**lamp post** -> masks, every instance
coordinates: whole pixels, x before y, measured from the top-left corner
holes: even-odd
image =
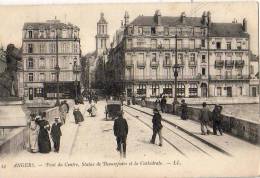
[[[176,105],[178,104],[177,97],[177,86],[178,70],[180,67],[178,63],[177,54],[178,49],[177,46],[177,33],[175,36],[175,63],[173,69],[174,67],[174,81],[175,89],[173,105],[173,113],[176,114],[177,114]]]
[[[56,102],[56,106],[59,106],[60,104],[60,95],[59,80],[59,76],[60,70],[58,56],[58,29],[56,29],[56,64],[55,68],[56,72],[57,88],[57,95]]]
[[[77,62],[74,58],[74,62],[73,66],[74,72],[76,76],[75,81],[75,85],[74,83],[75,87],[75,96],[77,100],[78,98],[78,93],[77,89],[78,91],[77,84],[78,83],[77,76]]]

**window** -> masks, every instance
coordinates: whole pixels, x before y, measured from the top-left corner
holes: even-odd
[[[56,51],[56,44],[54,43],[50,43],[49,46],[50,50],[49,48],[50,53],[55,53]]]
[[[226,77],[227,79],[231,79],[232,77],[232,72],[233,71],[230,70],[226,71]]]
[[[191,53],[190,56],[190,63],[195,64],[195,53]]]
[[[31,58],[28,58],[28,67],[29,69],[33,69],[34,65],[33,58],[29,57]]]
[[[43,88],[34,88],[34,93],[35,97],[43,97]]]
[[[189,43],[189,47],[190,49],[194,49],[195,47],[195,40],[190,40]]]
[[[169,96],[172,96],[172,85],[170,84],[165,84],[164,88],[163,89],[163,94],[165,94]]]
[[[29,37],[31,40],[33,36],[32,33],[33,35],[32,31],[28,31],[29,35]]]
[[[157,84],[152,84],[152,96],[157,96],[158,93],[159,95],[159,85]]]
[[[169,49],[170,47],[170,40],[168,39],[164,39],[164,48]]]
[[[151,27],[151,33],[152,35],[156,34],[156,31],[155,27]]]
[[[28,44],[28,53],[33,53],[33,44]]]
[[[51,73],[51,81],[56,81],[56,73]]]
[[[242,46],[241,47],[241,42],[237,42],[237,49],[240,50],[241,50]]]
[[[41,82],[45,81],[45,74],[44,73],[40,73],[39,78],[39,79]]]
[[[138,65],[142,65],[143,67],[144,63],[144,53],[139,53],[138,55],[138,59],[137,63]]]
[[[178,64],[184,65],[182,64],[184,64],[184,60],[183,55],[182,53],[178,53]]]
[[[189,87],[189,97],[197,97],[198,95],[198,87],[196,83],[191,83]]]
[[[239,96],[242,96],[243,94],[243,88],[242,87],[238,87]]]
[[[146,85],[144,84],[139,84],[137,90],[137,94],[140,95],[146,95]]]
[[[206,39],[202,39],[201,41],[201,45],[202,47],[206,47],[205,40]]]
[[[40,38],[44,38],[44,31],[42,30],[40,30],[39,35]]]
[[[202,56],[202,63],[206,63],[206,55],[204,53]]]
[[[73,53],[78,53],[78,47],[77,43],[73,43]]]
[[[216,47],[217,49],[221,49],[221,42],[216,42]]]
[[[242,69],[237,69],[237,76],[238,78],[242,78]]]
[[[50,58],[50,62],[49,65],[51,69],[54,69],[56,65],[56,61],[55,57],[51,57],[53,58]]]
[[[151,42],[151,48],[157,48],[157,40],[156,39],[152,39]]]
[[[171,54],[167,53],[165,55],[165,62],[164,60],[165,64],[166,65],[170,65],[170,55]]]
[[[165,35],[169,35],[169,27],[165,27],[164,29],[164,33]]]
[[[106,39],[101,39],[101,48],[105,48],[106,46]]]
[[[143,28],[142,27],[138,27],[138,34],[143,34]]]
[[[151,61],[154,62],[156,62],[157,61],[156,56],[157,58],[156,53],[152,53]]]
[[[216,60],[221,60],[221,55],[223,54],[219,53],[216,53]]]
[[[41,53],[45,53],[45,44],[41,43],[43,44],[39,44],[39,52]]]
[[[178,49],[182,48],[182,39],[178,39],[177,42],[177,47]]]
[[[177,96],[180,97],[184,97],[185,95],[185,85],[183,83],[179,82],[178,81],[177,88]]]
[[[226,46],[227,44],[227,49],[230,50],[231,50],[231,42],[227,42]]]
[[[39,68],[45,68],[45,60],[42,56],[39,61]]]
[[[134,28],[130,27],[128,29],[128,34],[132,34],[133,33],[133,29]]]
[[[254,74],[254,66],[252,65],[250,65],[250,74]]]
[[[217,87],[217,96],[222,96],[222,88],[221,87]]]
[[[203,76],[206,75],[206,68],[202,68],[202,74]]]
[[[132,39],[128,39],[127,42],[127,48],[132,48]]]
[[[28,76],[29,81],[32,82],[33,80],[33,73],[29,73]]]

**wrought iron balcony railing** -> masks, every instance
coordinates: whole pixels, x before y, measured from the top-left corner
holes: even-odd
[[[234,60],[225,60],[225,67],[230,68],[232,68],[234,65]]]
[[[145,62],[143,61],[137,61],[137,67],[140,68],[145,68]]]
[[[126,60],[125,63],[126,67],[130,68],[133,67],[134,63],[133,65],[133,60]]]
[[[235,61],[235,67],[238,68],[243,68],[245,64],[245,61],[243,60],[239,60]]]
[[[172,67],[172,61],[168,61],[164,60],[163,62],[163,66],[166,67]]]
[[[159,61],[151,61],[150,64],[151,67],[158,67],[159,65]]]
[[[209,78],[211,80],[241,80],[241,79],[245,80],[249,80],[250,79],[249,75],[210,75]]]
[[[222,60],[216,60],[215,63],[215,68],[223,68],[224,64],[224,61]]]

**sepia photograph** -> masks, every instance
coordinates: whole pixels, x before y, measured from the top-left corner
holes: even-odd
[[[260,129],[259,30],[259,3],[255,1],[234,1],[230,2],[196,1],[189,2],[93,2],[62,4],[9,4],[0,3],[0,178],[101,178],[105,177],[118,178],[228,177],[260,177]]]

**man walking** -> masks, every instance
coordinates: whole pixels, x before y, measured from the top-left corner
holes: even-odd
[[[158,134],[159,136],[159,146],[162,146],[162,132],[161,134],[162,129],[163,125],[162,127],[161,120],[162,118],[157,108],[156,107],[153,111],[154,113],[152,121],[153,125],[153,133],[152,138],[150,142],[150,143],[155,144],[156,135]]]
[[[213,134],[216,135],[217,135],[217,129],[219,132],[221,136],[222,134],[222,130],[221,125],[222,117],[221,113],[222,109],[222,106],[218,105],[215,105],[215,106],[212,113],[213,115],[212,114],[213,126]]]
[[[210,116],[210,112],[208,107],[207,106],[206,102],[203,102],[202,106],[204,107],[201,109],[200,117],[198,118],[200,118],[201,128],[202,135],[206,135],[205,134],[204,126],[206,129],[208,135],[210,132],[207,125],[209,121]]]
[[[126,119],[123,118],[123,113],[124,112],[120,111],[117,118],[115,119],[113,128],[114,132],[115,137],[116,135],[117,147],[117,151],[120,151],[121,145],[122,143],[123,147],[123,157],[126,157],[126,142],[128,131],[128,125]]]
[[[55,122],[53,124],[51,128],[51,137],[53,141],[54,145],[54,152],[58,152],[57,153],[59,152],[60,144],[60,138],[62,134],[61,131],[60,126],[61,128],[62,124],[63,123],[59,122],[59,118],[55,118]]]
[[[186,104],[184,99],[182,99],[181,102],[181,119],[185,120],[188,119],[188,111],[187,104]]]
[[[166,102],[167,104],[166,98],[164,95],[163,98],[161,100],[161,110],[163,114],[166,110]]]

